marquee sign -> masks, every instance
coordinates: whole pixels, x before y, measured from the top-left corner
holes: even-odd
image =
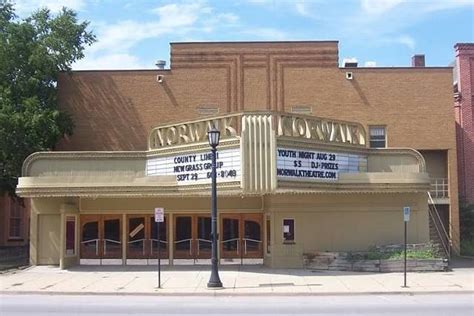
[[[171,175],[175,175],[178,185],[211,184],[212,157],[210,152],[202,152],[200,153],[183,154],[164,157],[152,158],[147,161],[146,172],[148,176]],[[217,183],[240,181],[241,173],[241,166],[240,149],[231,149],[219,150],[217,153]]]
[[[220,130],[221,134],[221,139],[239,137],[241,132],[242,120],[249,116],[266,116],[271,115],[274,124],[276,136],[285,136],[309,139],[321,142],[365,147],[366,143],[366,136],[364,127],[360,124],[356,123],[326,119],[310,116],[273,113],[257,113],[246,112],[242,113],[176,124],[157,127],[151,130],[148,141],[150,150],[154,150],[171,146],[201,142],[207,142],[207,132],[214,127]]]
[[[346,173],[355,172],[359,172],[359,166],[361,162],[366,163],[368,159],[364,156],[352,154],[305,150],[301,149],[281,148],[277,148],[276,158],[277,162],[277,178],[282,180],[303,181],[336,181],[340,172]]]

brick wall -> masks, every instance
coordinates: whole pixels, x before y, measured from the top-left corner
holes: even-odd
[[[473,113],[474,109],[474,43],[460,43],[455,45],[457,76],[457,82],[459,94],[455,100],[456,119],[457,129],[458,156],[459,192],[462,199],[468,203],[474,204],[474,117]]]
[[[0,247],[7,246],[22,246],[28,244],[29,228],[29,214],[28,212],[29,208],[26,208],[23,204],[23,199],[18,200],[11,197],[7,194],[0,196]],[[11,228],[10,230],[11,221],[10,217],[12,209],[16,209],[19,215],[20,221],[19,234],[16,236],[10,236]]]

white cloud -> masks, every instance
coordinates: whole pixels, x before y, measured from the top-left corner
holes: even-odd
[[[239,21],[239,17],[235,14],[231,13],[223,13],[217,15],[218,20],[222,22],[223,23],[234,24],[238,22]]]
[[[446,10],[453,9],[461,7],[470,6],[472,11],[474,8],[474,1],[472,0],[435,0],[427,1],[425,0],[424,7],[426,11],[433,11]]]
[[[275,2],[275,0],[247,0],[245,1],[251,4],[261,5],[274,4]]]
[[[408,47],[409,49],[414,50],[416,42],[415,41],[411,36],[406,35],[402,35],[395,38],[394,37],[394,42],[402,44]]]
[[[167,5],[153,9],[152,12],[158,15],[161,26],[170,28],[175,27],[188,26],[194,24],[202,14],[210,14],[213,10],[201,1],[198,2],[186,4],[176,4],[176,3]]]
[[[234,25],[239,21],[239,17],[232,13],[214,13],[214,10],[204,1],[191,2],[169,4],[155,8],[151,12],[157,15],[159,19],[146,22],[130,20],[122,21],[114,24],[98,25],[98,42],[92,46],[91,52],[97,52],[106,50],[118,53],[126,52],[140,42],[147,39],[154,38],[170,34],[181,36],[185,36],[191,33],[207,32],[208,33],[212,32],[218,27],[228,27]]]
[[[295,5],[296,11],[301,15],[305,16],[309,15],[309,13],[307,7],[306,7],[304,2],[297,2]]]
[[[473,0],[418,0],[414,1],[402,0],[360,0],[361,7],[365,13],[372,15],[381,15],[389,13],[395,9],[406,10],[413,10],[419,13],[430,12],[442,10],[451,9],[467,6],[474,6]]]
[[[83,10],[86,4],[84,0],[19,0],[15,1],[15,6],[18,14],[21,16],[29,15],[31,13],[41,8],[48,8],[51,12],[56,13],[60,11],[62,7],[66,7],[73,10],[78,11]]]
[[[87,50],[86,54],[87,58],[75,65],[74,69],[106,69],[154,68],[149,65],[141,65],[139,61],[130,51],[145,39],[157,39],[163,36],[170,35],[180,38],[197,37],[214,32],[218,28],[226,28],[237,26],[240,18],[235,14],[227,12],[217,12],[204,1],[198,1],[192,2],[186,1],[178,3],[169,4],[157,7],[148,12],[157,17],[143,21],[131,20],[125,20],[110,24],[99,22],[94,23],[98,41]]]
[[[364,63],[364,67],[375,67],[377,66],[376,61],[367,61]]]
[[[260,38],[264,40],[284,40],[289,39],[289,35],[285,32],[278,29],[273,28],[259,27],[255,27],[257,28],[246,29],[248,30],[244,30],[240,33],[250,35]]]
[[[382,14],[387,12],[405,2],[405,0],[362,0],[361,2],[361,6],[364,11],[369,14]]]
[[[149,68],[153,69],[156,68],[152,65],[145,65],[141,63],[139,59],[135,56],[127,54],[108,54],[97,57],[92,56],[94,55],[85,55],[87,57],[75,63],[72,67],[75,70],[83,70],[100,69],[105,70],[128,69],[144,69]]]

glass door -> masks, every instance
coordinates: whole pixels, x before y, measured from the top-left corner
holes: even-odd
[[[242,236],[243,251],[242,256],[245,258],[263,258],[262,223],[262,216],[258,214],[259,215],[249,214],[242,214],[243,235]]]
[[[221,229],[222,229],[221,248],[222,253],[221,256],[223,258],[239,258],[241,254],[240,243],[240,215],[223,215]]]
[[[174,257],[177,259],[193,259],[194,256],[192,247],[193,241],[193,217],[189,215],[179,215],[175,217],[175,228],[174,251]]]
[[[221,258],[263,258],[262,231],[262,214],[223,214],[221,222],[222,239],[221,240]]]
[[[149,258],[158,258],[158,246],[160,246],[160,258],[168,258],[168,251],[167,228],[167,216],[164,217],[164,222],[159,223],[159,237],[158,234],[157,223],[156,223],[153,215],[149,219],[150,235],[149,240],[150,244],[150,248]]]
[[[122,258],[121,228],[121,215],[104,215],[102,222],[102,246],[103,244],[102,253],[102,258]]]
[[[95,259],[114,258],[121,259],[122,257],[121,222],[121,215],[83,215],[80,217],[81,227],[81,238],[80,257],[86,259]]]
[[[129,215],[127,221],[127,258],[136,259],[142,259],[148,257],[147,237],[146,224],[146,216],[142,215]]]
[[[96,259],[100,258],[100,244],[99,229],[100,217],[95,215],[93,216],[81,216],[81,230],[80,253],[80,257],[86,259]]]
[[[208,216],[197,216],[197,222],[196,220],[197,228],[197,233],[195,245],[196,245],[195,253],[195,257],[200,259],[204,259],[211,258],[212,243],[211,238],[211,218]]]

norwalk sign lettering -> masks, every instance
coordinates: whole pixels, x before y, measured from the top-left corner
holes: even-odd
[[[325,120],[314,117],[315,118],[280,115],[278,118],[278,123],[277,136],[287,136],[311,139],[323,142],[331,142],[365,146],[365,132],[363,128],[360,124]]]
[[[221,133],[220,137],[223,139],[236,136],[237,132],[236,127],[237,119],[236,115],[227,117],[187,123],[171,126],[159,127],[152,130],[150,137],[150,141],[149,145],[150,149],[155,149],[163,147],[190,143],[207,141],[207,132],[214,126],[219,129]]]
[[[289,137],[304,138],[327,143],[337,143],[363,147],[366,145],[366,136],[364,128],[362,124],[323,119],[315,117],[305,116],[296,116],[276,113],[272,114],[276,136],[283,137]],[[259,115],[269,115],[264,113],[242,113],[198,121],[191,122],[174,125],[170,125],[154,128],[151,132],[149,138],[149,149],[152,150],[171,146],[201,142],[207,142],[207,133],[213,126],[220,130],[222,140],[240,136],[242,120],[246,115],[258,116]]]

